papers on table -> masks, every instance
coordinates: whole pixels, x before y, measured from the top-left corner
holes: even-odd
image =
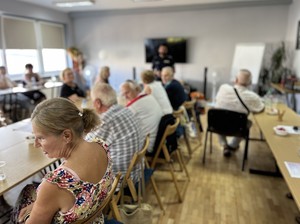
[[[300,163],[290,162],[286,162],[286,161],[284,162],[288,170],[291,177],[294,178],[300,178]]]

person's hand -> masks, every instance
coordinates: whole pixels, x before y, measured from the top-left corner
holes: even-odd
[[[72,95],[68,97],[71,101],[76,102],[80,100],[80,99],[77,94],[72,94]]]
[[[27,220],[24,220],[30,213],[33,207],[34,203],[33,203],[27,206],[22,209],[21,210],[19,214],[19,215],[18,219],[21,224],[23,222]]]

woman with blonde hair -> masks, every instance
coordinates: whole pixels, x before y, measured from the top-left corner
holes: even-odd
[[[141,73],[141,79],[143,83],[144,87],[144,93],[153,95],[159,104],[164,114],[164,115],[169,114],[170,114],[173,112],[173,108],[172,107],[165,89],[160,81],[156,81],[154,72],[151,70],[146,70]]]
[[[74,80],[75,78],[74,74],[71,68],[67,68],[63,70],[60,75],[60,76],[61,81],[62,79],[63,85],[61,88],[60,97],[68,98],[74,102],[75,101],[79,98],[77,97],[85,97],[85,94],[83,90],[81,90],[75,82]]]
[[[106,144],[102,140],[95,137],[90,143],[84,140],[83,135],[97,126],[100,122],[98,117],[92,110],[88,109],[79,110],[71,101],[63,98],[54,98],[41,102],[34,110],[31,117],[33,132],[35,136],[35,148],[40,148],[48,158],[52,158],[63,159],[64,162],[56,169],[46,174],[36,191],[32,185],[27,185],[23,190],[20,196],[15,209],[14,224],[19,222],[31,224],[70,223],[87,218],[95,212],[99,207],[109,191],[113,182],[112,163]],[[104,223],[103,215],[100,215],[94,223]]]
[[[100,71],[99,75],[97,76],[96,83],[98,82],[105,83],[109,84],[110,70],[111,69],[107,66],[103,66]]]

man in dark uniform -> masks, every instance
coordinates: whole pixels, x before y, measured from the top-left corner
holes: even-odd
[[[158,55],[153,58],[152,64],[152,68],[156,76],[156,79],[160,81],[161,81],[161,72],[162,68],[167,67],[172,67],[174,72],[175,72],[174,61],[172,56],[170,55],[168,55],[168,48],[166,45],[162,44],[160,44],[158,50]]]

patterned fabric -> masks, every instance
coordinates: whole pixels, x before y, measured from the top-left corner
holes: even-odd
[[[74,171],[62,165],[52,172],[46,174],[43,180],[51,183],[56,184],[61,188],[67,190],[73,194],[75,198],[75,204],[69,211],[65,212],[57,212],[52,221],[52,223],[59,224],[66,224],[71,223],[77,220],[86,218],[96,211],[106,197],[110,189],[114,179],[114,176],[112,170],[112,162],[108,151],[107,146],[102,140],[98,139],[94,139],[95,142],[97,142],[103,146],[107,153],[108,161],[108,165],[105,173],[103,177],[99,182],[95,184],[83,181],[82,181]],[[38,185],[31,185],[26,186],[22,191],[19,197],[13,212],[11,218],[12,223],[18,223],[18,216],[21,209],[32,203],[36,200],[36,193],[38,190]],[[94,224],[104,224],[104,219],[103,215],[95,219]]]
[[[109,149],[113,163],[112,169],[116,174],[119,170],[124,176],[126,174],[128,167],[135,152],[139,151],[143,147],[144,139],[141,134],[142,132],[139,125],[137,119],[130,110],[119,105],[113,105],[104,113],[100,114],[101,123],[95,130],[89,133],[85,138],[88,141],[92,141],[96,137],[103,139],[105,139]],[[138,181],[139,167],[135,167],[131,173],[132,178],[135,183]]]
[[[71,223],[79,219],[83,219],[89,216],[96,211],[106,197],[111,187],[113,180],[112,165],[110,156],[105,143],[104,145],[102,140],[97,139],[93,140],[97,142],[102,145],[107,152],[108,158],[108,165],[105,173],[103,177],[99,183],[95,184],[87,182],[81,180],[74,171],[62,165],[52,172],[45,175],[44,180],[58,185],[59,187],[67,190],[73,194],[75,198],[75,203],[73,207],[67,212],[58,212],[55,216],[53,220],[54,223],[59,223],[64,224]],[[93,223],[104,223],[104,219],[103,215],[97,218]]]
[[[21,192],[17,200],[16,205],[13,209],[12,214],[11,212],[11,217],[10,219],[11,223],[19,223],[18,219],[20,211],[25,207],[33,203],[36,199],[36,189],[38,188],[38,184],[34,183],[35,184],[29,184],[24,187]]]

